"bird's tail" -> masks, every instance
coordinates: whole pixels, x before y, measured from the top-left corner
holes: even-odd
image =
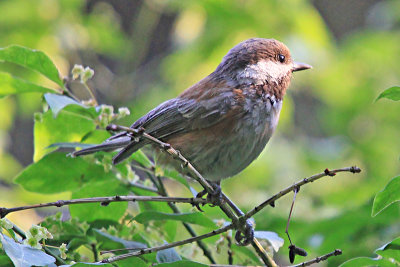
[[[104,142],[102,144],[96,145],[79,150],[73,152],[69,154],[71,157],[75,157],[94,153],[100,151],[111,151],[123,148],[113,159],[113,164],[117,164],[127,158],[133,153],[135,152],[146,144],[146,142],[142,140],[136,140],[130,136],[124,135],[117,135],[108,139]]]

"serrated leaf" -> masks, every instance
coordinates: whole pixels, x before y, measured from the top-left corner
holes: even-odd
[[[384,189],[377,193],[374,200],[372,210],[372,216],[376,216],[378,214],[387,207],[395,202],[400,201],[400,176],[396,176],[398,177],[393,178],[385,187]]]
[[[56,117],[61,110],[70,105],[75,105],[78,109],[78,111],[82,111],[79,113],[87,114],[91,117],[96,114],[94,107],[92,107],[86,106],[80,103],[69,97],[62,95],[53,94],[49,93],[47,93],[43,95],[45,99],[53,113],[54,117]],[[92,113],[90,113],[88,109],[92,108]]]
[[[92,163],[90,163],[81,158],[74,158],[68,157],[63,153],[52,153],[47,155],[37,162],[30,165],[26,168],[15,178],[15,182],[21,185],[26,190],[45,194],[49,194],[76,190],[86,183],[93,180],[98,181],[109,179],[114,176],[110,173],[105,173],[103,167]]]
[[[382,92],[377,98],[376,101],[377,101],[382,98],[386,98],[391,100],[398,101],[400,100],[400,87],[398,86],[394,86],[392,87],[391,87]]]
[[[48,153],[56,149],[53,147],[49,148],[50,145],[55,143],[74,142],[80,142],[82,138],[90,132],[94,130],[96,126],[93,120],[87,117],[82,116],[82,115],[62,110],[56,118],[53,117],[51,111],[42,114],[41,118],[35,121],[34,130],[34,161],[37,161]]]
[[[276,253],[277,251],[278,253],[279,248],[283,246],[284,242],[284,238],[283,240],[277,233],[269,231],[255,231],[254,234],[255,237],[261,239],[267,240],[271,245]]]
[[[398,262],[400,262],[400,237],[397,238],[381,247],[376,250],[375,253],[385,258],[390,259],[392,258]]]
[[[95,203],[84,205],[74,205],[70,206],[70,212],[72,217],[82,218],[86,221],[90,222],[96,220],[109,220],[118,221],[124,214],[128,206],[128,202],[112,202],[105,206],[99,203]],[[71,198],[80,198],[97,197],[104,196],[127,195],[129,192],[128,188],[115,179],[111,179],[107,180],[102,180],[104,181],[86,183],[77,190],[72,193]]]
[[[40,250],[32,248],[32,247],[15,242],[13,239],[1,234],[0,235],[3,248],[16,267],[39,266],[45,266],[51,264],[55,262],[55,258],[47,254]]]
[[[148,211],[138,214],[135,218],[135,220],[140,223],[145,224],[150,221],[157,220],[173,220],[180,221],[212,228],[215,227],[215,223],[210,219],[201,213],[200,212],[175,214],[165,213],[153,211]]]
[[[162,250],[157,252],[156,257],[158,263],[169,263],[179,261],[183,259],[179,255],[174,248],[167,248],[169,249]]]
[[[44,53],[40,51],[16,45],[12,45],[4,48],[0,48],[0,61],[4,61],[14,63],[38,72],[59,85],[63,88],[63,83],[60,77],[58,70],[55,65],[49,57]]]
[[[43,93],[54,92],[54,90],[49,88],[43,87],[25,80],[18,78],[17,78],[13,76],[8,73],[2,72],[0,72],[0,97],[3,97],[9,95],[23,93],[27,93],[36,92]]]
[[[107,240],[113,242],[111,243],[116,243],[120,245],[121,246],[116,246],[106,245],[106,249],[115,249],[123,247],[126,248],[135,248],[139,249],[148,247],[146,244],[134,241],[129,241],[109,234],[101,231],[98,229],[93,229],[94,232],[98,235],[102,237],[103,238],[96,238],[104,243],[103,244],[102,246],[104,246],[104,244]]]

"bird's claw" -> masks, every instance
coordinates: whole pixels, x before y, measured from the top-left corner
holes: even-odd
[[[220,187],[219,183],[210,183],[212,186],[214,190],[213,193],[208,193],[206,189],[205,189],[197,194],[196,197],[196,198],[200,198],[204,196],[205,195],[207,195],[207,201],[212,207],[221,205],[223,200],[221,187]],[[195,206],[199,209],[198,205]],[[202,211],[201,208],[200,211]]]
[[[246,246],[251,243],[251,242],[254,238],[254,229],[253,224],[248,218],[245,223],[244,231],[238,230],[237,231],[235,235],[235,239],[237,243],[237,245],[242,246]]]

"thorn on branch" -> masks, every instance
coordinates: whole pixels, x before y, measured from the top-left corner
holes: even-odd
[[[110,201],[104,201],[100,203],[102,207],[103,206],[108,206],[110,203]]]
[[[106,129],[108,131],[117,131],[118,129],[117,125],[113,124],[111,124],[107,126]]]
[[[58,200],[55,204],[56,207],[61,207],[65,205],[65,202],[62,200]]]
[[[355,173],[360,173],[361,171],[361,169],[360,168],[356,166],[352,166],[350,169],[350,172]]]
[[[339,249],[335,249],[334,254],[334,256],[337,256],[342,254],[342,251]]]
[[[326,168],[324,171],[324,172],[327,176],[331,176],[332,177],[336,175],[337,174],[328,170],[330,169]]]
[[[275,201],[272,201],[269,205],[274,208],[275,206]]]

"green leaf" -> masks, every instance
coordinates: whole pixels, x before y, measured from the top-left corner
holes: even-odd
[[[74,142],[80,142],[82,138],[90,132],[94,130],[96,126],[93,120],[82,115],[70,112],[66,110],[62,110],[56,118],[53,117],[51,111],[38,115],[35,121],[34,130],[34,146],[35,150],[34,155],[34,161],[38,160],[48,153],[55,150],[55,148],[49,148],[50,145],[55,143]]]
[[[391,100],[398,101],[400,100],[400,87],[398,86],[394,86],[392,87],[387,89],[380,94],[376,100],[377,101],[382,98],[386,98]]]
[[[279,248],[283,246],[285,240],[280,237],[279,237],[277,233],[269,231],[255,231],[254,234],[255,237],[261,239],[267,240],[271,245],[276,253],[277,251],[278,253]]]
[[[0,236],[3,248],[7,254],[14,264],[14,265],[18,267],[31,266],[46,266],[55,262],[55,258],[49,255],[38,249],[35,249],[29,246],[20,244],[16,242],[11,238],[7,236],[0,234]]]
[[[114,236],[104,232],[98,229],[93,229],[93,230],[98,236],[97,240],[102,242],[102,246],[104,250],[123,248],[135,248],[139,249],[148,247],[146,244],[134,241],[130,241],[117,237]]]
[[[347,261],[340,265],[339,267],[358,267],[362,266],[377,267],[393,267],[397,265],[395,265],[389,261],[385,259],[376,259],[364,257],[359,257]]]
[[[82,263],[76,263],[72,265],[62,265],[59,267],[86,267],[95,265],[97,266],[101,265],[103,267],[115,267],[111,264],[107,263],[108,264],[102,263],[86,263],[80,262]]]
[[[117,264],[120,267],[147,267],[148,265],[141,259],[137,257],[133,257],[120,261],[118,261]]]
[[[386,244],[380,248],[379,248],[374,252],[377,254],[385,258],[390,259],[392,258],[398,262],[400,262],[400,237],[399,237],[395,239],[387,244]]]
[[[394,178],[386,185],[386,187],[376,194],[373,204],[372,212],[372,216],[376,216],[378,214],[383,210],[393,203],[399,201],[400,199],[400,176],[398,176]]]
[[[200,212],[175,214],[165,213],[153,211],[148,211],[138,214],[135,218],[135,220],[140,223],[145,224],[150,221],[157,220],[173,220],[180,221],[212,228],[215,227],[215,223],[210,219],[201,213]]]
[[[13,264],[11,260],[7,255],[1,254],[0,255],[0,267],[4,267],[13,266]]]
[[[16,45],[12,45],[4,48],[0,48],[0,61],[4,61],[14,63],[20,65],[29,69],[34,70],[42,74],[49,79],[53,81],[62,87],[63,87],[63,83],[60,77],[58,70],[54,64],[51,60],[47,55],[40,51]]]
[[[162,250],[157,252],[156,257],[157,262],[160,263],[169,263],[179,261],[183,260],[182,259],[179,254],[178,254],[174,248],[167,248],[169,249]]]
[[[112,202],[107,205],[102,205],[99,203],[94,203],[83,205],[74,205],[70,206],[70,212],[72,217],[83,218],[89,222],[96,220],[111,220],[118,221],[124,214],[128,206],[128,202]],[[72,198],[80,198],[97,197],[104,196],[127,195],[129,192],[128,188],[115,179],[111,179],[106,181],[94,182],[86,183],[77,190],[72,193]],[[97,180],[95,176],[93,178]]]
[[[63,153],[52,153],[47,155],[37,162],[30,165],[25,169],[16,177],[15,182],[21,185],[25,189],[29,191],[45,194],[49,194],[75,190],[81,187],[83,184],[88,183],[93,180],[98,181],[109,179],[113,177],[112,173],[105,173],[104,168],[101,166],[88,162],[81,158],[74,158],[68,157]]]
[[[59,112],[67,106],[70,105],[75,105],[79,107],[80,107],[80,109],[84,111],[90,107],[82,104],[69,97],[62,95],[53,94],[49,93],[43,94],[46,101],[49,105],[53,113],[54,117],[56,117]]]
[[[190,190],[190,187],[187,179],[184,177],[177,171],[176,170],[164,169],[163,172],[163,176],[170,178],[177,181],[182,184],[187,188]]]
[[[0,97],[3,97],[9,95],[21,93],[39,92],[40,93],[54,92],[54,90],[49,88],[43,87],[22,79],[14,77],[8,73],[2,72],[0,72]]]
[[[155,266],[160,267],[183,267],[181,266],[190,267],[206,267],[210,265],[208,265],[202,264],[197,262],[186,260],[179,260],[181,261],[177,261],[170,263],[163,263],[155,265]]]
[[[130,158],[136,161],[142,165],[143,166],[147,168],[149,168],[153,166],[153,164],[145,154],[140,150],[139,150],[132,154]]]

